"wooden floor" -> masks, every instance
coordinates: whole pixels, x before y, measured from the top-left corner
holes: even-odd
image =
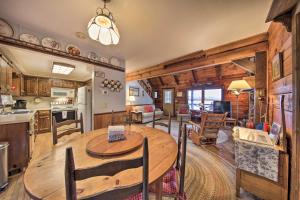
[[[23,179],[22,172],[21,174],[13,176],[9,178],[9,186],[4,192],[0,193],[0,199],[3,200],[26,200],[30,199],[26,193],[23,184],[23,182],[22,177]],[[206,146],[205,148],[209,151],[218,155],[223,158],[227,161],[232,164],[234,164],[234,159],[233,144],[231,139],[227,140],[229,141],[219,144],[215,146]],[[36,140],[34,152],[32,156],[38,156],[43,153],[46,149],[51,149],[52,144],[51,133],[48,133],[39,135],[38,136]],[[230,132],[226,132],[230,138],[231,136]]]

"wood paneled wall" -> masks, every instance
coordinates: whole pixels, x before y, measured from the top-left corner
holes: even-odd
[[[293,137],[293,117],[294,113],[293,108],[293,81],[292,46],[292,34],[286,31],[285,27],[279,23],[272,22],[268,30],[269,34],[269,40],[268,63],[268,87],[269,115],[269,119],[270,123],[275,122],[282,124],[280,108],[280,97],[283,93],[285,96],[285,115],[287,135],[287,150],[290,156],[290,161],[294,160],[296,155],[292,151],[294,144],[292,139]],[[283,75],[281,79],[274,81],[272,79],[272,61],[275,55],[280,52],[284,53],[283,54]],[[293,197],[294,193],[292,192],[297,186],[293,185],[294,180],[293,174],[295,175],[292,168],[296,167],[290,162],[291,164],[289,168],[291,173],[289,183],[290,181],[290,199],[294,199]]]
[[[162,83],[160,82],[159,78],[153,78],[149,79],[152,85],[153,91],[158,91],[158,99],[155,99],[155,103],[157,107],[162,108],[163,99],[162,98],[162,92],[163,88],[175,88],[175,104],[187,104],[187,90],[198,84],[205,84],[209,83],[211,87],[212,86],[221,86],[224,90],[224,100],[233,102],[232,103],[233,118],[236,116],[236,97],[226,90],[231,82],[231,81],[236,80],[242,79],[250,75],[243,69],[232,64],[223,64],[218,66],[195,70],[193,71],[183,72],[179,74],[163,76],[161,77]],[[239,100],[239,117],[248,116],[249,106],[249,97],[247,93],[240,95]],[[183,92],[183,97],[177,97],[176,94],[178,92]]]
[[[285,27],[278,23],[272,23],[269,28],[269,41],[268,64],[268,86],[269,108],[269,119],[270,123],[275,122],[281,123],[280,108],[280,95],[285,94],[285,111],[288,138],[290,151],[292,147],[291,141],[292,133],[293,105],[293,101],[292,94],[293,90],[292,77],[292,35],[286,31]],[[280,80],[272,81],[272,61],[275,55],[280,52],[284,53],[283,54],[283,76]]]
[[[99,114],[94,114],[94,127],[95,131],[97,129],[106,128],[110,125],[112,118],[112,117],[111,113],[103,113]],[[123,124],[124,122],[124,118],[126,114],[126,111],[121,111],[119,112],[114,112],[114,120],[115,124]]]

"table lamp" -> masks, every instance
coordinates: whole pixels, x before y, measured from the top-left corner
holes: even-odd
[[[238,98],[239,96],[243,91],[251,89],[250,85],[246,82],[248,81],[242,80],[236,80],[231,82],[228,88],[229,91],[233,91],[232,92],[237,98],[237,112],[236,117],[238,121],[238,110],[239,112],[238,105]]]

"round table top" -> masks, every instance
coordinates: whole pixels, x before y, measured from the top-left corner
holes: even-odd
[[[130,131],[130,132],[125,131],[125,135],[124,133],[125,138],[126,139],[122,140],[111,142],[108,141],[108,136],[105,134],[101,134],[97,136],[96,136],[87,143],[86,148],[87,152],[91,155],[98,156],[115,156],[127,153],[131,151],[135,150],[140,147],[143,143],[143,139],[144,137],[139,133],[134,131]]]
[[[89,155],[86,151],[86,144],[93,138],[98,135],[107,134],[107,129],[105,128],[74,136],[65,141],[59,142],[48,151],[44,152],[37,157],[33,157],[24,175],[24,183],[25,189],[32,198],[45,199],[65,199],[65,178],[64,174],[65,164],[65,149],[72,146],[73,150],[76,169],[96,166],[116,160],[131,159],[142,156],[142,147],[137,149],[138,150],[123,155],[111,157],[100,157],[96,158]],[[149,148],[149,185],[160,179],[173,165],[176,159],[178,149],[175,140],[166,132],[148,127],[135,125],[125,127],[127,131],[135,131],[148,138]],[[142,168],[131,169],[121,172],[111,177],[105,177],[103,176],[77,181],[78,198],[116,187],[126,186],[138,183],[142,181]]]

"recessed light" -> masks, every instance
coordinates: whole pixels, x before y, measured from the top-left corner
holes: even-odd
[[[71,73],[75,68],[75,66],[73,65],[67,64],[65,63],[53,62],[52,73],[59,74],[67,75]]]
[[[76,32],[75,34],[77,38],[82,39],[86,39],[87,37],[85,33],[81,32]]]

